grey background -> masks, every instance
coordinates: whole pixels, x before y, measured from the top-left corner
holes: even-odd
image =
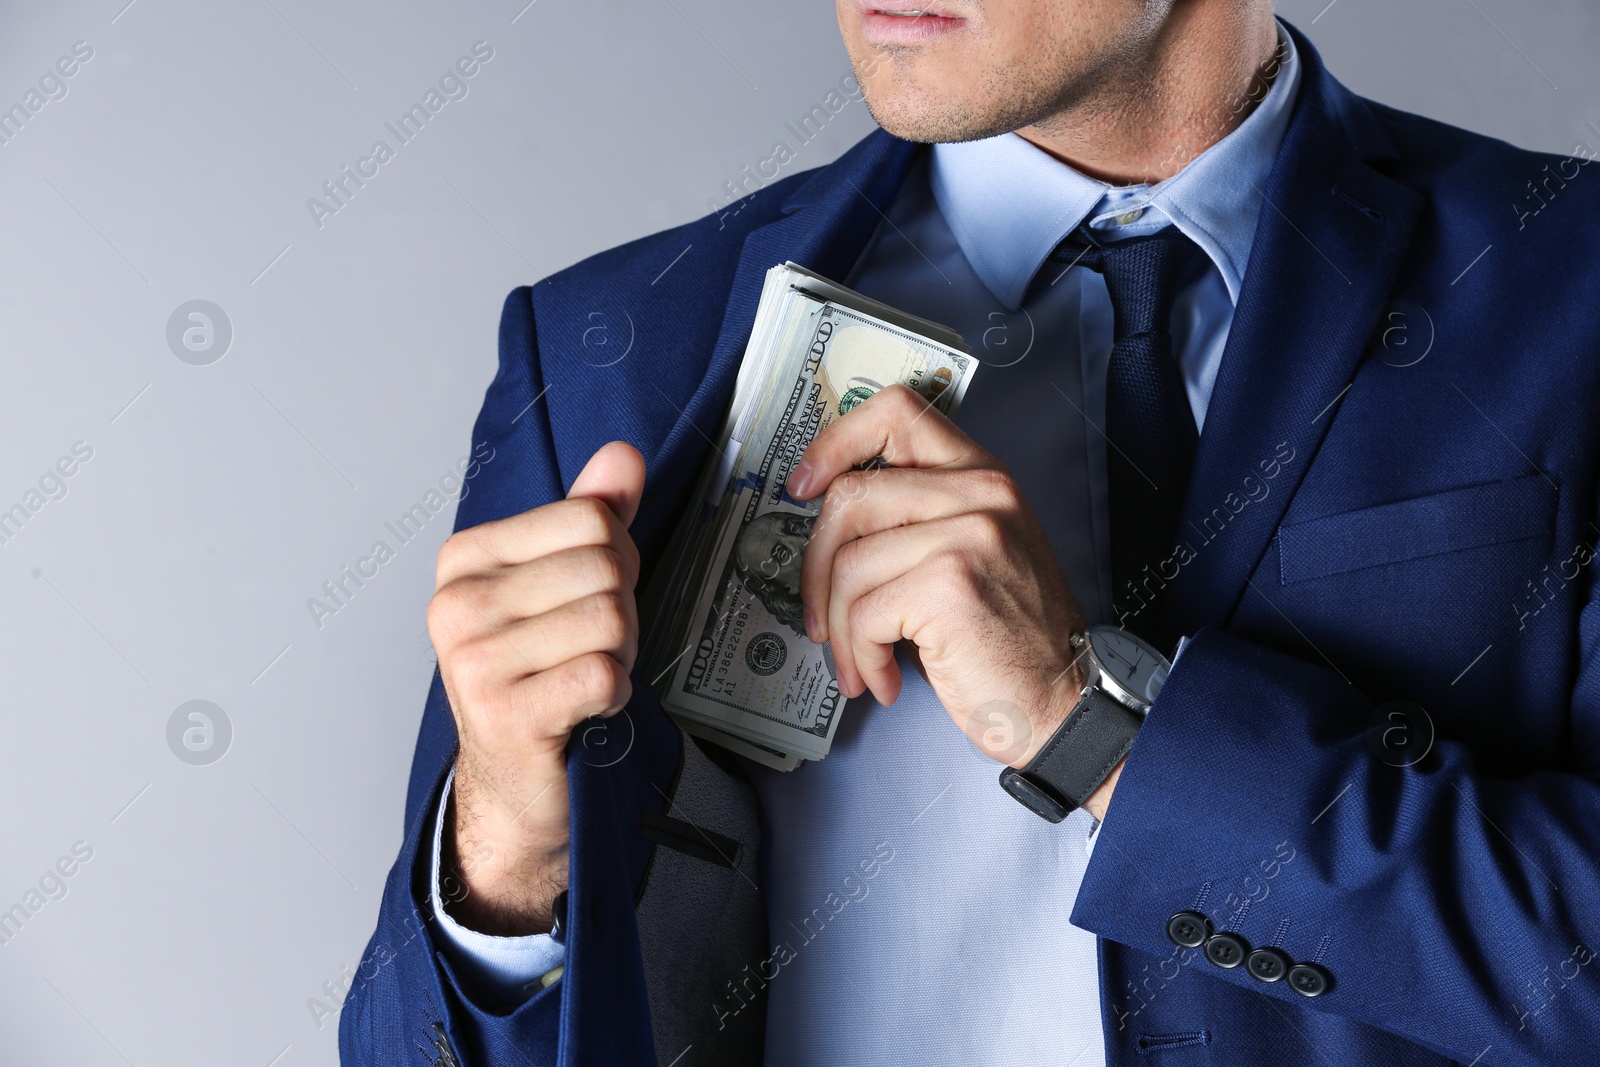
[[[594,251],[704,213],[746,164],[755,165],[848,71],[830,5],[668,0],[322,3],[311,0],[149,0],[35,4],[9,0],[0,11],[0,107],[17,101],[77,40],[95,55],[0,153],[0,510],[15,504],[79,440],[94,454],[0,552],[0,675],[4,680],[0,912],[19,902],[79,840],[94,854],[0,951],[0,1063],[325,1065],[336,1062],[336,1016],[319,1026],[307,1001],[346,981],[372,928],[383,878],[398,848],[405,773],[433,660],[423,621],[436,551],[452,520],[449,506],[319,629],[305,602],[369,548],[470,450],[470,424],[494,368],[497,319],[504,293]],[[1390,103],[1538,148],[1600,145],[1599,5],[1592,0],[1283,1],[1279,12],[1309,32],[1347,85]],[[319,229],[305,202],[376,139],[480,39],[495,55],[424,130]],[[169,314],[195,298],[222,306],[234,328],[230,351],[207,367],[179,361],[165,341]],[[168,747],[168,718],[192,699],[221,706],[233,729],[230,749],[208,765],[181,761]],[[784,172],[826,163],[871,127],[861,103],[848,105]]]

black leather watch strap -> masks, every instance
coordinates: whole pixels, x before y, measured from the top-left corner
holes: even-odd
[[[1001,786],[1018,800],[1051,822],[1059,822],[1088,799],[1130,750],[1143,718],[1098,688],[1091,688],[1074,710],[1024,769],[1005,768],[1000,775]]]

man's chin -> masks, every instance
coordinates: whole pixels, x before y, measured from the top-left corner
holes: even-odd
[[[876,101],[868,94],[866,101],[869,113],[882,129],[900,139],[922,143],[953,143],[988,139],[1028,125],[1027,119],[1008,115],[980,114],[961,106],[930,107],[925,99],[914,101]]]

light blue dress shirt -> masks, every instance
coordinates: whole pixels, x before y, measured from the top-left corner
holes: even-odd
[[[966,739],[918,672],[902,657],[905,688],[893,707],[866,696],[849,702],[828,757],[786,774],[748,764],[762,804],[769,938],[791,949],[768,990],[767,1065],[1020,1064],[1104,1065],[1096,939],[1067,921],[1092,850],[1093,819],[1079,809],[1060,825],[1046,823],[1000,790],[997,765]],[[955,423],[1008,466],[1032,506],[1085,616],[1092,623],[1109,618],[1111,594],[1104,396],[1112,332],[1111,306],[1100,274],[1046,262],[1059,240],[1085,220],[1110,241],[1175,225],[1206,253],[1207,265],[1178,296],[1171,328],[1194,418],[1201,430],[1249,257],[1264,188],[1297,95],[1300,74],[1293,44],[1280,27],[1280,69],[1266,97],[1241,125],[1171,178],[1152,186],[1112,187],[1084,176],[1014,134],[968,143],[935,145],[909,176],[846,284],[876,299],[955,327],[982,360]],[[494,938],[463,929],[441,909],[435,888],[433,911],[447,953],[479,981],[502,991],[523,988],[562,963],[562,948],[548,937]]]

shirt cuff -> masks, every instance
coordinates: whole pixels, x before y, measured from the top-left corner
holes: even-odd
[[[432,851],[430,904],[440,946],[452,963],[474,987],[500,1000],[511,1001],[523,999],[559,978],[565,955],[565,947],[548,934],[507,937],[487,935],[462,926],[444,910],[441,889],[441,854],[445,815],[453,787],[454,771],[453,767],[442,791],[437,813]]]

